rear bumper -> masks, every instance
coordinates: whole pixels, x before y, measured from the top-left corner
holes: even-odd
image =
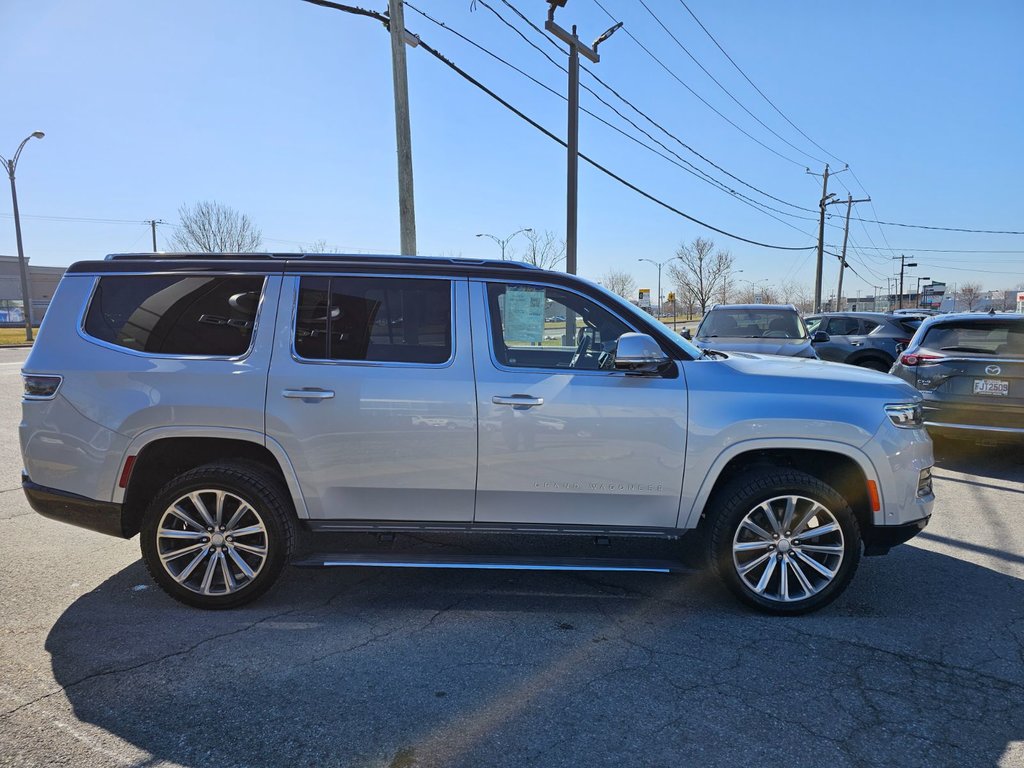
[[[1006,439],[1011,440],[1024,438],[1024,408],[994,399],[983,404],[952,401],[926,396],[923,404],[926,429],[933,433],[951,437],[987,437],[991,439]]]
[[[895,526],[873,526],[864,531],[864,556],[886,555],[892,547],[906,542],[922,531],[930,521],[930,516],[904,524]]]
[[[122,521],[122,504],[98,501],[79,495],[45,487],[32,482],[27,474],[22,474],[23,490],[30,505],[36,512],[45,517],[94,531],[123,538],[131,538],[124,531]]]

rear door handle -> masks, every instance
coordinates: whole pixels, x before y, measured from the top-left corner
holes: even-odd
[[[492,396],[492,403],[498,405],[508,405],[516,407],[526,407],[526,408],[543,405],[544,401],[542,397],[534,397],[527,395],[517,395],[507,396]]]
[[[334,398],[335,392],[331,390],[315,389],[286,389],[281,393],[285,398],[309,400],[324,400]]]

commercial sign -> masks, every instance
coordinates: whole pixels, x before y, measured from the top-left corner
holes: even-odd
[[[639,291],[639,298],[638,305],[643,308],[647,309],[651,309],[651,289],[647,288],[641,288]]]

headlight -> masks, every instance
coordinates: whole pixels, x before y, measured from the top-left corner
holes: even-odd
[[[923,409],[921,403],[903,403],[901,404],[889,404],[885,406],[885,411],[888,416],[894,425],[900,428],[918,428],[923,426]]]

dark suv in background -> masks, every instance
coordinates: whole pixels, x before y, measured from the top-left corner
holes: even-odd
[[[829,337],[825,340],[814,340],[814,349],[820,359],[863,367],[883,372],[889,371],[902,351],[910,342],[921,322],[920,318],[899,316],[895,314],[864,312],[814,314],[804,319],[811,334],[823,332]]]
[[[1024,314],[974,314],[935,316],[925,320],[891,372],[914,386],[922,393],[926,426],[933,435],[990,442],[1001,441],[1024,441]]]

